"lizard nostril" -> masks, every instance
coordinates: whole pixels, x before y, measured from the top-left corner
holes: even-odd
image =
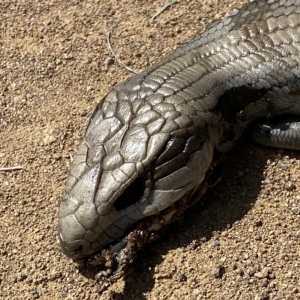
[[[129,206],[136,203],[141,197],[143,194],[145,187],[144,180],[141,178],[137,178],[123,193],[115,202],[113,207],[117,210],[121,210],[128,207]]]

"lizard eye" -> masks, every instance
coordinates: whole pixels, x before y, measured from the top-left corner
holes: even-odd
[[[142,196],[144,192],[145,188],[145,184],[143,179],[139,177],[136,180],[130,184],[120,197],[116,200],[114,204],[114,208],[119,211],[128,207],[131,205],[135,204]]]

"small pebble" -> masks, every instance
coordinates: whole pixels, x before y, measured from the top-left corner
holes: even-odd
[[[183,282],[187,281],[187,276],[184,274],[179,274],[178,276],[178,280],[179,282]]]
[[[214,240],[211,242],[211,246],[213,247],[217,247],[220,246],[220,242],[216,240]]]
[[[221,274],[221,272],[220,268],[214,268],[212,272],[212,274],[213,274],[215,278],[219,278]]]

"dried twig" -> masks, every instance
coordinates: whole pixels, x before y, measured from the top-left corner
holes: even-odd
[[[116,54],[112,48],[110,42],[110,31],[107,36],[107,40],[108,46],[110,50],[114,57],[119,63],[120,64],[126,69],[131,72],[135,74],[137,74],[137,72],[136,72],[121,61],[120,59]]]
[[[167,1],[164,5],[164,6],[159,9],[152,17],[152,21],[153,20],[157,17],[168,8],[173,4],[176,3],[181,2],[178,0],[169,0],[171,1]]]
[[[0,172],[3,171],[4,172],[8,171],[12,171],[24,169],[22,166],[13,166],[15,167],[0,168]]]

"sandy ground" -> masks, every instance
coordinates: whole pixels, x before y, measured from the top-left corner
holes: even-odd
[[[226,157],[224,178],[221,183],[206,195],[204,201],[186,213],[183,221],[173,224],[161,238],[141,251],[128,278],[120,280],[103,293],[99,293],[99,283],[87,272],[81,272],[75,264],[60,253],[57,235],[57,211],[71,159],[77,148],[95,104],[115,85],[132,75],[113,59],[106,38],[109,31],[112,48],[129,67],[139,71],[159,60],[164,55],[203,30],[208,23],[239,6],[242,1],[224,1],[204,0],[179,1],[154,20],[150,18],[166,1],[109,0],[79,1],[0,0],[0,168],[23,166],[22,170],[0,171],[0,299],[209,299],[299,299],[300,235],[299,222],[300,216],[299,153],[277,150],[241,143]]]

